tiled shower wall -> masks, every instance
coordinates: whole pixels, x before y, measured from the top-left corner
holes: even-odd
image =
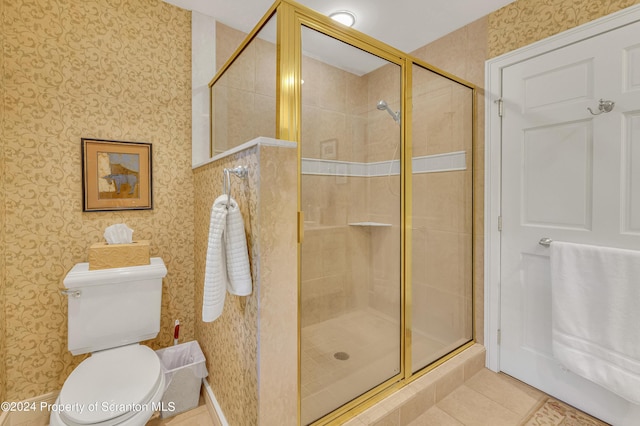
[[[257,137],[275,137],[276,119],[276,50],[274,44],[259,38],[259,36],[252,40],[235,62],[229,67],[221,78],[214,86],[213,96],[214,100],[213,113],[215,124],[213,131],[214,156]],[[218,22],[216,29],[216,60],[218,69],[222,66],[244,39],[247,35]]]
[[[475,340],[482,345],[484,341],[484,235],[484,90],[484,63],[487,53],[487,18],[482,18],[413,52],[413,55],[437,67],[466,80],[477,87],[476,127],[473,131],[473,155],[467,155],[467,166],[471,161],[473,165],[472,191],[473,195],[472,234],[472,249],[473,257],[472,270],[456,271],[461,274],[472,274],[474,286],[473,299]],[[436,200],[450,200],[444,205],[445,209],[434,212],[435,216],[445,220],[445,216],[458,217],[454,207],[463,201],[453,201],[447,188],[450,183],[433,181],[430,185]],[[469,232],[468,218],[461,218],[461,236]],[[448,176],[433,175],[434,179],[446,180],[461,179],[453,173]],[[427,259],[439,259],[446,254],[441,251],[437,253],[427,253]],[[462,245],[454,253],[465,255],[469,251]],[[438,250],[439,244],[436,240],[430,247],[434,250]],[[456,185],[463,191],[469,190],[466,186]],[[440,230],[445,231],[453,225],[451,223]],[[438,203],[432,206],[437,207]]]
[[[465,170],[450,170],[432,173],[414,172],[412,178],[412,282],[413,330],[448,345],[458,344],[471,338],[472,274],[472,121],[473,113],[472,90],[423,68],[415,66],[413,76],[413,157],[461,152],[466,154]]]
[[[309,325],[334,317],[349,310],[370,307],[391,318],[398,318],[400,299],[400,234],[399,221],[400,191],[398,174],[378,177],[354,177],[302,175],[302,206],[307,224],[302,251],[302,325]],[[430,269],[414,287],[415,296],[434,301],[424,318],[430,325],[430,332],[447,334],[454,326],[457,335],[470,326],[469,318],[471,267],[471,125],[472,104],[469,89],[460,93],[450,84],[429,88],[417,82],[413,102],[422,102],[422,108],[414,107],[423,114],[414,130],[414,157],[461,151],[467,153],[467,171],[414,174],[414,214],[421,230],[414,234],[413,257],[417,266]],[[303,158],[322,158],[322,144],[335,140],[337,151],[334,160],[370,163],[400,159],[399,128],[387,114],[374,108],[382,98],[395,110],[399,110],[400,68],[394,65],[385,65],[363,76],[355,75],[309,58],[303,58]],[[387,223],[392,227],[359,227],[346,224],[364,221]],[[466,102],[467,116],[452,116],[452,111],[461,109],[460,102]],[[443,312],[436,306],[447,306],[447,312]],[[458,307],[452,315],[449,308]]]
[[[397,176],[383,177],[366,177],[331,175],[302,175],[302,209],[305,214],[305,239],[302,245],[302,326],[323,321],[348,311],[370,306],[397,318],[399,302],[399,183]],[[305,82],[302,88],[303,115],[302,120],[302,157],[344,162],[369,163],[375,161],[391,160],[394,153],[398,156],[399,128],[387,114],[376,109],[377,100],[384,99],[397,109],[400,92],[400,68],[396,66],[385,66],[362,77],[308,57],[303,57],[302,76]],[[348,225],[348,223],[374,221],[396,224],[393,228],[374,228]],[[335,144],[335,153],[327,157],[323,150],[326,144]],[[397,258],[392,267],[386,267],[393,256]],[[388,192],[391,185],[397,196]]]

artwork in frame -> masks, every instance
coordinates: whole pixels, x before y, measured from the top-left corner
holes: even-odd
[[[83,212],[96,211],[152,209],[152,147],[150,143],[117,141],[82,138]]]

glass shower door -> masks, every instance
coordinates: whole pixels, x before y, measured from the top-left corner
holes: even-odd
[[[412,71],[412,147],[411,278],[411,371],[416,372],[473,339],[472,306],[472,180],[473,90],[456,81],[414,64]]]
[[[400,177],[401,131],[400,127],[401,67],[309,28],[302,27],[302,49],[301,208],[304,213],[304,237],[301,247],[301,408],[302,425],[311,423],[388,380],[398,376],[401,371],[401,182]]]

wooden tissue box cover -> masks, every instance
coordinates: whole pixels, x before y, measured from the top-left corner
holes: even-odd
[[[146,265],[150,265],[150,245],[148,240],[142,240],[127,244],[110,244],[103,242],[92,244],[89,249],[89,270],[93,270]]]

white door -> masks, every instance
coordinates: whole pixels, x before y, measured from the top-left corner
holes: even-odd
[[[502,78],[503,118],[502,125],[502,194],[500,352],[500,370],[614,425],[640,425],[640,408],[597,385],[566,370],[553,358],[551,348],[551,300],[549,250],[538,243],[544,236],[554,240],[635,249],[640,249],[640,23],[635,23],[504,68]],[[597,113],[600,98],[616,102],[613,111],[594,116],[587,109]]]

